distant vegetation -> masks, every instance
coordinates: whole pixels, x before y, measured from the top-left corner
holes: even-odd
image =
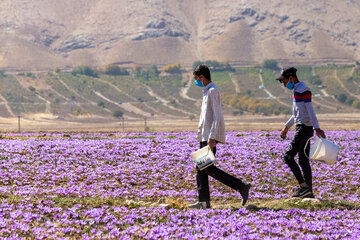
[[[182,72],[181,65],[179,64],[169,64],[171,65],[166,65],[163,69],[165,72],[174,74],[178,74]]]
[[[239,111],[234,112],[236,116],[236,113],[242,114],[245,112],[255,113],[260,114],[267,115],[271,115],[273,114],[278,115],[282,113],[284,114],[288,114],[290,113],[290,109],[282,106],[273,102],[257,99],[252,97],[245,93],[235,93],[237,94],[227,95],[223,97],[223,102],[231,106],[235,109]]]
[[[231,66],[228,61],[221,62],[213,60],[210,60],[206,61],[197,61],[193,63],[193,69],[194,69],[198,66],[202,64],[204,64],[208,66],[211,71],[232,71],[234,70]]]
[[[199,111],[202,95],[202,90],[189,81],[188,76],[192,69],[185,70],[180,64],[169,64],[160,69],[156,66],[142,66],[138,65],[126,68],[111,64],[101,68],[95,69],[88,66],[76,66],[71,73],[56,68],[54,71],[41,73],[24,72],[15,74],[6,74],[0,70],[0,93],[4,98],[14,114],[43,112],[48,111],[61,116],[89,114],[118,117],[143,117],[130,108],[137,108],[152,115],[164,114],[195,119]],[[230,66],[228,62],[210,61],[198,61],[193,64],[194,68],[200,64],[207,64],[212,72],[212,79],[221,91],[226,113],[235,115],[248,113],[266,115],[290,114],[291,110],[291,92],[283,88],[275,79],[279,72],[278,63],[272,59],[264,61],[261,66],[236,68]],[[336,65],[330,64],[322,66],[295,66],[298,70],[298,77],[310,87],[313,94],[315,110],[319,113],[348,112],[360,111],[360,74],[359,65]],[[8,109],[0,107],[0,116],[10,116]],[[184,97],[181,91],[186,86],[190,87],[186,93],[188,97]]]
[[[276,60],[270,59],[267,60],[266,58],[263,62],[262,67],[265,68],[270,69],[274,71],[279,71],[280,69]]]
[[[98,77],[98,73],[90,67],[89,66],[81,65],[83,66],[78,66],[73,69],[72,74],[75,75],[79,74],[88,76],[97,78]]]
[[[105,66],[104,70],[104,74],[115,76],[125,75],[129,75],[129,73],[127,69],[114,64],[110,64],[110,65]]]

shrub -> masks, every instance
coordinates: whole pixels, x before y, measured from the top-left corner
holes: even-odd
[[[29,77],[34,79],[35,77],[35,76],[32,72],[29,72],[25,73],[25,76]]]
[[[168,73],[175,74],[180,73],[182,72],[181,67],[181,65],[179,64],[171,64],[164,66],[164,71]]]
[[[108,75],[116,76],[123,75],[129,75],[129,72],[125,69],[127,68],[122,68],[116,65],[112,64],[108,65],[107,65],[104,70],[104,73]]]
[[[210,70],[213,71],[232,71],[234,70],[229,63],[229,61],[220,62],[215,60],[207,60],[205,61],[195,61],[193,64],[193,69],[194,69],[198,66],[202,64],[203,64],[207,65]]]
[[[263,63],[262,67],[265,68],[267,68],[275,71],[279,71],[281,69],[278,66],[278,64],[276,60],[270,59],[265,59],[263,62]]]
[[[113,111],[113,116],[117,118],[121,118],[123,116],[123,112],[120,110],[117,110]]]
[[[73,69],[72,74],[75,75],[79,74],[88,76],[93,77],[98,77],[98,76],[97,72],[90,67],[88,66],[78,66]]]
[[[97,104],[98,106],[104,108],[105,107],[105,103],[103,101],[99,101]]]
[[[0,70],[0,76],[5,76],[4,71],[2,70]]]
[[[28,89],[33,92],[37,91],[36,90],[33,86],[29,86],[29,88]]]
[[[345,102],[346,104],[351,106],[353,104],[354,100],[354,99],[350,97],[349,96]]]
[[[346,99],[347,101],[347,96],[343,93],[342,93],[338,95],[335,95],[335,97],[339,102],[344,103],[345,103]]]
[[[321,85],[322,83],[321,78],[320,80],[320,76],[316,75],[314,76],[312,76],[310,80],[310,83],[314,85]]]

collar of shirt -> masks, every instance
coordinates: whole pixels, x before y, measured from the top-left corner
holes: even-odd
[[[208,88],[210,88],[215,84],[212,82],[211,81],[208,85],[203,88],[204,95],[208,90],[210,89]]]
[[[301,86],[305,83],[302,82],[299,82],[295,84],[294,87],[294,91],[295,91]]]

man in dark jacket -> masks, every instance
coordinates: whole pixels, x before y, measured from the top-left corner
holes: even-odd
[[[285,87],[293,91],[293,114],[286,123],[280,134],[281,138],[285,139],[288,131],[292,125],[296,124],[296,132],[293,139],[289,145],[284,157],[284,161],[288,165],[295,176],[300,186],[292,196],[304,198],[305,197],[314,198],[312,187],[312,174],[309,157],[310,149],[310,142],[309,140],[313,135],[315,129],[317,136],[325,138],[325,134],[323,130],[321,130],[311,102],[312,94],[309,88],[304,83],[299,81],[296,74],[297,68],[291,67],[283,70],[281,74],[277,79]],[[299,156],[299,165],[295,162],[294,157],[298,154]],[[300,169],[301,166],[302,172]]]

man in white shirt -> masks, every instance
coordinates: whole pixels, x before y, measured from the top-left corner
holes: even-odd
[[[291,67],[283,70],[281,74],[277,79],[285,87],[293,91],[293,114],[285,125],[280,134],[281,138],[285,139],[288,131],[292,125],[296,124],[296,132],[294,138],[289,145],[284,157],[284,161],[292,171],[296,178],[300,186],[292,196],[304,198],[305,197],[314,198],[312,190],[312,173],[309,158],[310,148],[310,144],[309,140],[313,135],[315,129],[317,136],[325,138],[325,134],[323,130],[321,130],[311,102],[312,94],[309,88],[304,83],[299,81],[296,74],[297,68]],[[297,154],[299,155],[299,162],[300,168],[294,159]]]
[[[203,87],[203,99],[197,137],[200,143],[200,148],[209,145],[214,154],[216,154],[216,143],[225,143],[225,129],[224,120],[221,103],[220,92],[219,90],[211,80],[210,71],[206,65],[200,65],[194,70],[193,74],[195,79],[195,84],[200,87]],[[212,177],[237,191],[239,191],[242,197],[242,205],[245,205],[248,198],[249,192],[251,185],[236,178],[230,175],[213,165],[212,165],[200,171],[197,167],[197,186],[199,197],[198,202],[189,205],[189,208],[196,208],[201,209],[210,208],[210,196],[208,179],[208,175],[212,176]]]

